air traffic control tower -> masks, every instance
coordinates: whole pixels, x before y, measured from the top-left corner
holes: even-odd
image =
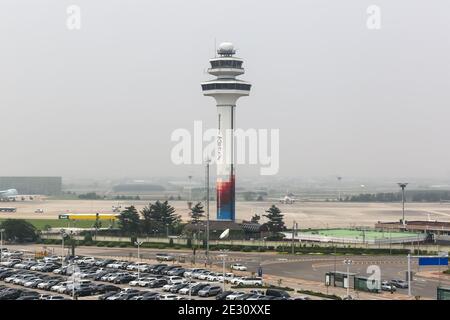
[[[248,96],[251,88],[251,84],[235,78],[245,73],[242,67],[243,61],[235,56],[235,50],[233,44],[225,42],[220,45],[217,51],[218,57],[210,59],[211,67],[208,69],[208,73],[216,77],[216,79],[201,83],[204,96],[210,96],[215,98],[217,106],[217,116],[218,130],[216,152],[217,176],[216,186],[217,194],[217,220],[228,220],[235,221],[235,195],[234,140],[235,116],[236,101],[242,96]]]

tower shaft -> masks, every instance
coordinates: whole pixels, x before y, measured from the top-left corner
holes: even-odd
[[[235,51],[232,43],[222,43],[219,47],[218,52],[219,56],[210,60],[211,68],[207,69],[211,75],[216,76],[216,79],[201,83],[204,96],[210,96],[215,98],[217,106],[218,127],[216,151],[217,177],[216,183],[217,199],[217,220],[235,220],[235,183],[234,146],[235,113],[236,101],[243,96],[248,96],[252,85],[242,80],[236,79],[236,77],[244,73],[242,66],[243,61],[241,59],[234,57]]]
[[[218,128],[216,153],[217,173],[216,187],[217,197],[217,219],[222,220],[235,220],[235,183],[234,160],[234,134],[235,112],[235,105],[227,105],[225,106],[217,106]]]

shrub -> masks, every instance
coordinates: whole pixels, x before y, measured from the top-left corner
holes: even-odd
[[[92,239],[92,234],[89,232],[87,232],[84,236],[84,241],[87,242],[92,242],[93,238]]]
[[[169,241],[169,247],[173,247],[174,243],[173,238],[170,238]]]
[[[100,247],[104,247],[105,245],[105,243],[100,241],[96,243],[96,246]]]
[[[120,248],[124,248],[128,246],[127,243],[121,242],[120,241],[119,246]]]

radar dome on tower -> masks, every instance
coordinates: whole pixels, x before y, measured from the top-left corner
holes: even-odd
[[[217,51],[219,55],[231,55],[235,54],[235,51],[234,46],[232,43],[228,42],[224,42],[220,44],[218,49]]]

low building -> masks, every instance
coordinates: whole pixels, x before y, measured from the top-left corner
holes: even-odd
[[[450,236],[450,222],[430,221],[406,221],[404,226],[400,221],[396,222],[379,222],[374,227],[379,230],[390,231],[406,231],[410,232],[431,233],[437,235],[441,235]]]
[[[230,230],[230,233],[228,239],[243,239],[260,238],[267,235],[267,231],[265,226],[258,223],[251,222],[247,221],[237,222],[225,220],[210,220],[209,226],[210,232],[210,240],[217,240],[224,231],[228,229]],[[203,238],[202,234],[204,235],[206,231],[206,220],[202,220],[197,223],[188,223],[184,228],[184,232],[188,233],[199,234],[199,238]]]
[[[16,189],[20,195],[48,195],[48,196],[61,194],[62,188],[62,177],[29,177],[23,176],[19,177],[15,176],[10,177],[0,177],[0,190]]]

